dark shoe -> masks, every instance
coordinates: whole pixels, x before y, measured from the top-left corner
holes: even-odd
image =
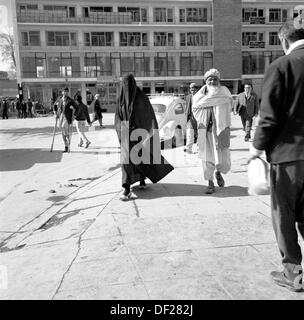
[[[83,143],[83,141],[82,139],[78,145],[78,147],[82,147]]]
[[[87,141],[85,147],[85,148],[89,148],[87,147],[92,143],[89,141]]]
[[[245,142],[249,141],[250,137],[251,138],[250,134],[247,133],[244,138],[244,141],[247,141]]]
[[[132,199],[134,199],[138,197],[128,188],[124,188],[124,190],[120,198],[120,200],[125,201]]]
[[[219,187],[224,187],[225,183],[225,182],[219,171],[216,171],[215,174],[215,178],[216,176],[217,183]]]
[[[146,184],[144,180],[142,181],[140,181],[139,189],[144,190],[146,189]]]
[[[68,152],[68,147],[65,147],[65,150],[62,152],[64,153]]]
[[[274,271],[270,273],[270,275],[272,279],[277,285],[285,287],[291,291],[296,292],[303,292],[303,275],[302,273],[296,274],[293,280],[288,279],[285,275],[284,272]]]
[[[215,187],[213,182],[211,181],[209,181],[209,184],[207,188],[206,189],[205,194],[213,194],[215,191]]]

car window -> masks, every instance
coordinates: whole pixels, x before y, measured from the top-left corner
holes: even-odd
[[[166,109],[166,106],[162,104],[152,104],[152,105],[154,112],[159,113],[165,113]]]
[[[176,114],[182,114],[184,113],[184,109],[182,104],[181,103],[177,104],[174,108],[175,115]]]

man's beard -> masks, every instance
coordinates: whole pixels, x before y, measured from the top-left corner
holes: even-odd
[[[217,90],[218,92],[219,86],[220,85],[207,85],[208,93],[212,95],[216,94]]]

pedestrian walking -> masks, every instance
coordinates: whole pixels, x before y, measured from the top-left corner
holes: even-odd
[[[259,102],[257,94],[253,91],[252,84],[247,82],[244,86],[244,92],[240,93],[237,97],[235,105],[235,113],[239,114],[240,117],[242,122],[243,130],[245,131],[245,135],[244,140],[247,141],[251,138],[251,133],[254,116],[255,118],[258,114],[259,110]]]
[[[8,116],[9,104],[7,100],[8,99],[4,99],[2,103],[2,118],[4,119],[8,119]]]
[[[271,271],[271,277],[278,285],[286,287],[293,291],[303,291],[303,276],[301,247],[299,246],[297,228],[300,235],[304,238],[304,127],[304,110],[303,106],[304,96],[304,29],[295,27],[292,21],[288,21],[281,26],[278,33],[285,55],[274,61],[265,72],[260,113],[260,118],[250,150],[251,154],[250,160],[261,155],[265,150],[267,159],[270,164],[270,181],[272,222],[279,249],[282,259],[283,271]]]
[[[21,107],[22,117],[23,119],[27,118],[27,106],[24,100],[22,100],[21,103]]]
[[[103,126],[102,121],[103,118],[101,104],[99,99],[101,95],[97,94],[94,97],[93,104],[93,108],[92,123],[98,120],[101,128]]]
[[[62,97],[59,101],[57,107],[57,116],[59,119],[59,128],[60,126],[62,132],[62,136],[65,148],[63,152],[69,152],[70,145],[72,133],[72,129],[74,113],[77,107],[77,105],[74,100],[70,97],[68,96],[69,90],[68,88],[64,88],[62,91]]]
[[[82,147],[82,146],[85,141],[85,148],[89,148],[88,147],[91,143],[87,138],[84,132],[85,130],[85,123],[87,120],[88,125],[91,126],[91,123],[89,115],[88,108],[82,101],[82,99],[81,95],[77,95],[76,97],[76,101],[77,107],[75,113],[76,127],[79,137],[79,142],[78,147]]]
[[[205,180],[208,180],[208,186],[205,192],[207,194],[211,194],[215,192],[214,179],[214,174],[219,187],[224,187],[225,182],[221,174],[225,174],[231,169],[230,150],[230,131],[231,119],[232,97],[228,88],[220,85],[220,72],[216,69],[211,69],[205,73],[204,78],[206,85],[201,88],[193,97],[193,112],[198,124],[198,144],[199,156],[202,160],[202,164]]]
[[[27,103],[27,115],[32,118],[33,118],[33,114],[32,110],[33,104],[30,97],[29,96]]]
[[[145,94],[136,84],[135,78],[131,73],[122,78],[120,97],[117,106],[115,116],[115,126],[121,147],[122,186],[124,190],[120,200],[124,201],[130,199],[135,196],[131,191],[131,185],[139,181],[141,189],[146,187],[145,179],[149,178],[154,184],[163,178],[174,169],[161,155],[159,134],[157,121],[151,104],[148,98]],[[140,151],[138,148],[140,144]]]
[[[185,113],[187,117],[186,134],[186,148],[183,150],[188,153],[192,153],[193,151],[192,149],[195,142],[195,138],[197,137],[197,123],[192,111],[193,97],[197,91],[198,89],[198,85],[197,87],[196,83],[191,83],[189,88],[190,90],[190,94],[186,96],[186,106]]]
[[[18,98],[16,104],[17,114],[17,118],[22,118],[22,103],[20,99],[21,98]]]

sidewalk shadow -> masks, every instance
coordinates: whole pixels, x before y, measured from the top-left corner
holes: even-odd
[[[34,164],[39,163],[47,163],[60,162],[62,158],[62,152],[58,151],[53,151],[51,153],[49,149],[36,149],[30,148],[28,149],[4,149],[0,150],[0,156],[1,160],[0,165],[0,171],[4,171],[25,170],[31,168]]]
[[[142,199],[153,199],[171,196],[174,197],[183,197],[187,196],[196,197],[202,197],[209,196],[222,198],[227,197],[242,197],[249,196],[246,187],[237,186],[233,185],[222,188],[216,187],[216,191],[213,195],[204,194],[206,186],[201,185],[197,184],[188,184],[166,183],[159,183],[157,184],[147,184],[147,190],[140,190],[137,186],[133,187],[134,192]]]

